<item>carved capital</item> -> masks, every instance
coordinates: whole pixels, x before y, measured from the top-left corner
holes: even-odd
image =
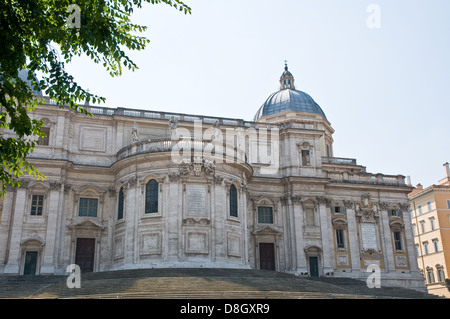
[[[114,186],[112,186],[108,188],[108,193],[110,197],[112,197],[116,196],[116,190]]]
[[[179,180],[180,176],[180,174],[176,172],[169,172],[168,177],[170,182],[175,182]]]
[[[399,206],[402,211],[408,211],[410,208],[410,204],[408,203],[399,203]]]
[[[64,193],[67,193],[71,190],[72,186],[73,185],[68,184],[64,184]]]
[[[57,181],[50,181],[49,184],[51,190],[60,190],[62,183]]]
[[[354,201],[350,200],[344,200],[343,202],[345,207],[348,209],[354,209],[355,204]]]
[[[318,203],[320,204],[324,204],[328,207],[332,206],[331,205],[331,199],[328,198],[323,196],[317,196],[316,198]]]
[[[293,204],[301,204],[301,203],[303,200],[301,196],[299,195],[291,195],[291,200]]]
[[[224,179],[223,176],[216,176],[215,175],[214,180],[217,185],[221,185]]]

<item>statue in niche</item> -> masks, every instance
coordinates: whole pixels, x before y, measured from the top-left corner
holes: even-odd
[[[137,127],[133,127],[132,132],[131,130],[131,134],[132,142],[134,143],[139,142],[139,135]]]

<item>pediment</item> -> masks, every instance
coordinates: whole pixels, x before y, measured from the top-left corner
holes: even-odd
[[[21,246],[28,245],[32,245],[43,246],[45,245],[45,241],[42,237],[38,236],[32,236],[34,237],[29,237],[22,240],[20,243]]]
[[[252,233],[254,235],[273,235],[278,236],[282,235],[282,232],[275,228],[275,227],[267,225],[262,228],[257,230]]]
[[[103,230],[107,228],[106,227],[102,225],[99,221],[91,218],[85,218],[81,219],[78,219],[73,222],[66,227],[71,228],[86,228]]]

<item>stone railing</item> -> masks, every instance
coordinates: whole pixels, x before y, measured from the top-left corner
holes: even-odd
[[[328,171],[324,171],[326,177],[330,179],[333,183],[334,182],[357,183],[368,184],[395,185],[405,185],[405,177],[402,175],[386,175],[382,174],[360,173],[355,173],[343,171],[343,172]]]
[[[174,113],[159,111],[145,110],[122,108],[112,108],[88,105],[79,102],[79,105],[94,115],[115,116],[125,116],[129,117],[162,120],[174,120],[184,122],[200,122],[205,125],[229,126],[247,128],[280,128],[278,129],[287,128],[310,129],[314,130],[318,129],[317,123],[305,122],[286,122],[281,124],[247,121],[240,119],[216,117],[209,116],[178,113]],[[45,105],[56,105],[55,101],[46,96],[41,98],[45,101]],[[66,105],[62,107],[68,107]]]
[[[348,158],[329,157],[322,157],[322,164],[336,164],[353,165],[357,165],[357,163],[356,159]]]
[[[193,156],[201,155],[202,156],[214,155],[215,157],[224,155],[223,162],[228,162],[232,159],[241,162],[247,162],[247,158],[245,151],[228,144],[224,143],[219,144],[209,140],[201,140],[187,139],[185,138],[177,140],[173,140],[169,138],[164,138],[160,139],[155,139],[133,143],[121,149],[117,154],[117,159],[119,160],[127,157],[145,153],[168,152],[173,152],[177,155],[183,156],[183,154],[189,154]]]

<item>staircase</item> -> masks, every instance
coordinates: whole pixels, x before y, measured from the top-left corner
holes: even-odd
[[[234,269],[142,269],[113,271],[81,274],[81,288],[68,288],[66,282],[68,276],[0,276],[0,298],[126,298],[147,298],[170,299],[177,298],[188,299],[248,299],[336,299],[411,298],[430,299],[436,296],[410,289],[402,288],[385,287],[371,289],[366,286],[365,282],[353,279],[341,278],[301,278],[293,275],[271,271]]]

